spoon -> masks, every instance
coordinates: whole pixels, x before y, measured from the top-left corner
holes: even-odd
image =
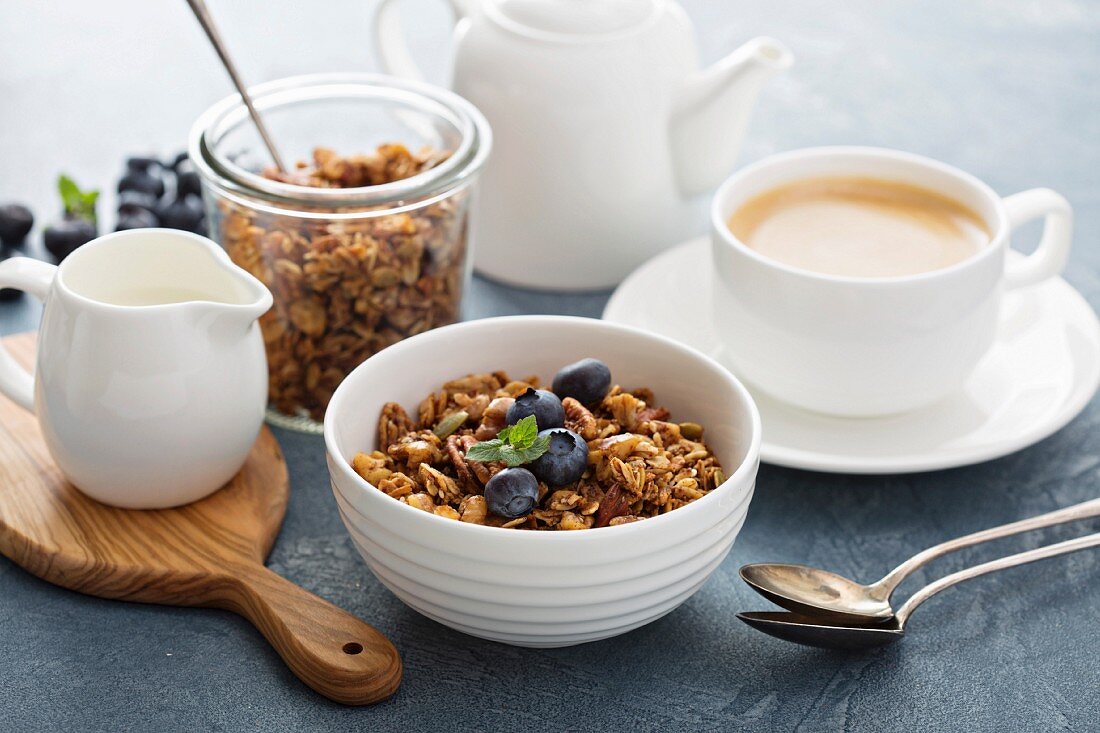
[[[892,593],[907,576],[933,559],[962,548],[1028,531],[1071,521],[1100,516],[1100,499],[1094,499],[1056,511],[978,532],[942,543],[921,552],[904,562],[876,583],[863,585],[842,576],[823,570],[797,564],[764,563],[744,565],[740,570],[741,577],[754,589],[770,601],[800,615],[847,625],[882,623],[895,615],[889,601]]]
[[[259,113],[255,108],[251,97],[237,70],[223,42],[211,15],[205,4],[204,0],[187,0],[194,14],[208,37],[242,99],[253,122],[262,140],[278,170],[283,173],[287,170],[277,150]]]
[[[848,625],[840,622],[788,612],[755,612],[739,613],[738,618],[753,627],[774,637],[800,644],[817,647],[843,649],[861,649],[879,647],[898,641],[904,635],[907,621],[916,608],[935,594],[962,581],[1000,570],[1100,545],[1100,532],[1078,538],[1008,556],[953,573],[926,586],[915,593],[898,609],[897,613],[876,626]]]

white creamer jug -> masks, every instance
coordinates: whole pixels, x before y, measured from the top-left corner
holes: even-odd
[[[46,443],[58,467],[75,486],[94,499],[123,508],[164,508],[192,502],[217,490],[242,467],[263,422],[267,393],[266,357],[257,319],[272,306],[272,295],[259,281],[232,263],[224,251],[207,238],[175,230],[143,229],[111,233],[80,247],[57,266],[23,257],[0,262],[0,286],[22,289],[44,301],[34,375],[24,371],[0,346],[0,392],[37,415]]]
[[[768,79],[792,63],[791,53],[773,38],[756,38],[709,68],[700,70],[690,20],[673,0],[450,0],[456,19],[453,88],[483,111],[494,131],[494,158],[487,164],[472,218],[475,265],[485,275],[511,284],[546,289],[586,290],[612,287],[641,262],[703,227],[705,217],[692,198],[714,187],[732,171],[757,93]],[[382,0],[375,19],[376,49],[383,69],[410,78],[422,77],[405,47],[395,0]]]

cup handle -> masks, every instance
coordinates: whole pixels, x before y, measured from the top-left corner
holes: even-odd
[[[386,73],[411,80],[424,81],[424,74],[412,58],[405,40],[398,9],[394,0],[381,0],[377,6],[372,27],[374,38],[374,46],[380,66]],[[453,12],[455,24],[472,14],[474,8],[471,0],[447,0]]]
[[[25,257],[16,257],[0,262],[0,287],[15,288],[29,293],[44,302],[56,272],[57,266]],[[28,411],[34,412],[34,375],[18,364],[4,346],[0,342],[0,392]]]
[[[1018,193],[1003,199],[1010,233],[1024,224],[1041,216],[1046,220],[1039,245],[1032,254],[1006,265],[1005,281],[1007,289],[1014,289],[1037,283],[1059,274],[1067,262],[1072,243],[1073,215],[1071,206],[1063,196],[1052,190],[1044,188],[1037,188]]]

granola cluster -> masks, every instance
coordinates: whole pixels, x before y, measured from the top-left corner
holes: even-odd
[[[272,214],[226,199],[219,201],[216,231],[233,261],[260,279],[274,294],[274,308],[260,320],[268,358],[270,403],[283,414],[321,419],[335,388],[352,369],[376,352],[404,338],[458,320],[465,265],[467,198],[462,191],[404,214],[364,209],[361,217],[324,219]],[[426,149],[414,154],[400,144],[381,145],[373,154],[342,157],[325,148],[315,149],[312,163],[299,163],[297,169],[286,174],[265,170],[265,177],[299,185],[329,188],[377,185],[406,178],[438,165],[448,155]]]
[[[471,446],[495,438],[505,424],[505,416],[514,399],[540,384],[537,376],[513,382],[505,372],[471,375],[448,382],[421,402],[414,419],[399,403],[386,403],[379,418],[378,451],[357,453],[352,463],[357,473],[382,492],[413,507],[454,520],[499,527],[538,530],[570,530],[619,525],[666,513],[706,495],[725,480],[721,466],[702,439],[703,429],[698,424],[671,422],[668,410],[653,405],[653,393],[647,389],[627,391],[615,385],[591,410],[569,396],[564,399],[565,427],[580,435],[588,445],[588,465],[582,478],[574,484],[552,490],[540,481],[537,507],[526,516],[510,519],[490,513],[483,490],[490,478],[505,467],[501,462],[484,463],[466,459]]]
[[[414,153],[401,144],[389,143],[378,147],[374,153],[348,156],[339,156],[334,150],[320,147],[313,150],[313,162],[299,161],[293,171],[282,172],[274,167],[263,170],[264,177],[290,184],[318,188],[351,188],[385,184],[407,178],[434,167],[449,157],[447,152],[426,148]]]

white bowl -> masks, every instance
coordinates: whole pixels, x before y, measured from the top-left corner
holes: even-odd
[[[747,513],[759,464],[760,420],[749,392],[726,370],[704,355],[668,339],[631,328],[592,319],[548,316],[481,319],[426,332],[387,348],[355,369],[336,391],[326,413],[324,430],[333,490],[350,536],[375,576],[411,608],[450,627],[483,638],[530,647],[564,646],[615,636],[652,621],[673,610],[695,592],[727,555]],[[355,473],[349,462],[357,452],[376,449],[378,415],[385,401],[397,401],[410,410],[446,380],[469,373],[504,370],[517,379],[533,373],[548,381],[561,366],[591,355],[608,363],[615,382],[629,388],[649,387],[676,420],[703,424],[707,441],[729,475],[725,482],[705,497],[659,517],[619,526],[568,532],[532,532],[468,524],[422,512],[385,495]]]

